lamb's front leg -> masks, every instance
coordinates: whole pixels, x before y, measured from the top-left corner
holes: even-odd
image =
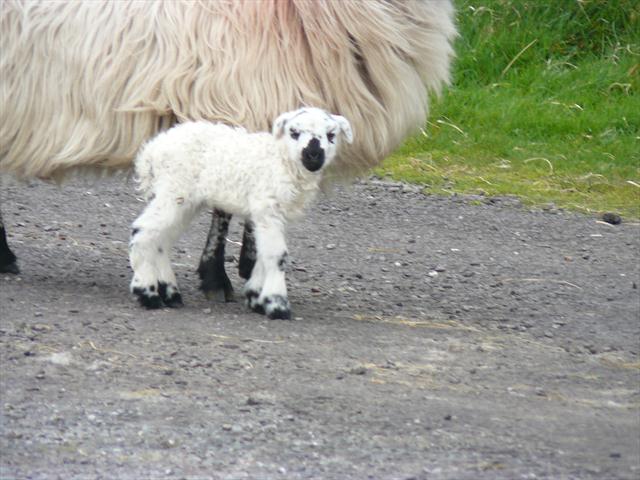
[[[291,315],[285,278],[285,271],[288,260],[288,256],[284,232],[284,224],[280,219],[259,219],[255,223],[255,235],[257,255],[257,260],[251,276],[245,287],[249,305],[254,311],[263,312],[271,319],[289,319]]]

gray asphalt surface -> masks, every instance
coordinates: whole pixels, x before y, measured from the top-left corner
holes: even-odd
[[[94,183],[72,183],[61,189],[46,184],[10,185],[0,193],[3,215],[23,273],[0,276],[0,477],[4,479],[513,479],[637,479],[640,475],[640,225],[628,220],[614,227],[593,217],[556,210],[533,211],[511,198],[447,198],[425,195],[408,186],[371,180],[323,196],[304,221],[288,229],[293,266],[288,278],[294,321],[270,321],[247,310],[243,303],[209,303],[199,291],[195,270],[210,218],[203,214],[179,243],[172,257],[186,306],[180,310],[142,311],[128,292],[130,271],[127,260],[128,227],[143,207],[130,183],[114,178]],[[227,265],[238,293],[242,285],[236,273],[238,244],[229,243]],[[229,238],[239,243],[242,227],[235,220]]]

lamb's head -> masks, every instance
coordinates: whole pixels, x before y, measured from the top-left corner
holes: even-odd
[[[273,124],[273,135],[277,140],[285,142],[289,159],[302,165],[307,171],[314,172],[320,171],[324,167],[330,164],[335,158],[342,136],[348,143],[352,143],[353,137],[350,124],[343,116],[333,115],[323,110],[316,108],[302,108],[297,110],[280,115]]]

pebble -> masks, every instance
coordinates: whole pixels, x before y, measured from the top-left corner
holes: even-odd
[[[367,368],[364,366],[359,366],[352,368],[349,372],[350,374],[359,375],[365,375],[367,372]]]
[[[57,365],[66,366],[70,365],[73,361],[72,356],[69,352],[58,352],[52,354],[45,359],[50,362]]]
[[[248,396],[246,401],[246,405],[253,406],[265,404],[275,404],[275,396],[269,393],[257,392]]]
[[[621,216],[615,213],[609,212],[602,214],[602,220],[612,225],[616,225],[621,224],[622,220]]]
[[[594,345],[585,345],[584,347],[592,354],[596,354],[598,352]]]
[[[160,441],[160,447],[163,448],[172,448],[177,447],[178,443],[175,439],[171,438],[165,438]]]

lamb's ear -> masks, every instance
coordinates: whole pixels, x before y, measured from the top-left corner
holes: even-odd
[[[281,138],[285,132],[285,125],[291,116],[291,112],[286,112],[277,117],[273,124],[272,131],[273,136],[277,139]]]
[[[338,115],[332,115],[332,118],[337,122],[340,127],[341,132],[343,133],[346,140],[349,144],[353,143],[353,135],[351,126],[349,122],[345,117]]]

